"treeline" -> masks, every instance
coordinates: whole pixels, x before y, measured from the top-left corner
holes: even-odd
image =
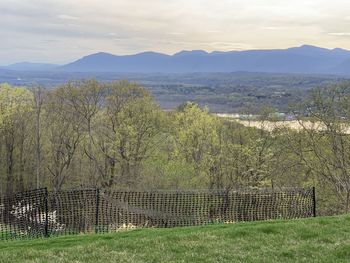
[[[264,125],[272,125],[268,111],[262,114],[261,129],[245,127],[235,122],[216,117],[192,103],[185,103],[175,111],[165,112],[160,109],[148,91],[136,84],[124,81],[108,83],[101,83],[93,80],[66,83],[53,89],[14,87],[4,84],[0,86],[0,187],[1,194],[8,194],[26,189],[46,186],[55,191],[79,187],[95,187],[119,189],[229,189],[241,187],[253,187],[316,186],[320,211],[326,215],[350,210],[350,138],[348,124],[350,109],[350,84],[346,83],[331,87],[315,90],[298,110],[302,130],[297,131],[279,127],[264,129]]]

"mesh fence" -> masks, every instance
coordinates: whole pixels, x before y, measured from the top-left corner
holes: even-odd
[[[36,190],[19,193],[10,196],[0,197],[0,240],[31,238],[35,238],[45,236],[48,228],[47,213],[47,189],[39,189]]]
[[[259,189],[261,190],[217,191],[179,191],[135,192],[105,191],[100,193],[100,202],[98,224],[102,231],[113,231],[124,228],[145,227],[166,227],[189,226],[203,225],[213,223],[231,223],[241,221],[247,221],[277,219],[287,219],[308,217],[313,216],[313,208],[314,202],[312,189],[294,189],[284,190],[279,192]]]
[[[97,199],[99,190],[91,189],[86,189],[82,190],[75,190],[63,191],[56,194],[52,193],[49,194],[48,202],[49,206],[49,234],[53,235],[87,233],[92,232],[96,226],[96,213],[98,212]]]
[[[0,199],[1,215],[0,229],[1,239],[29,238],[47,236],[97,232],[98,233],[119,231],[125,229],[149,227],[164,227],[193,226],[217,223],[232,223],[242,221],[269,220],[274,219],[291,219],[315,216],[315,193],[313,188],[309,189],[292,188],[275,191],[267,189],[223,191],[110,191],[95,189],[90,189],[63,191],[58,193],[47,193],[46,188],[15,195]]]

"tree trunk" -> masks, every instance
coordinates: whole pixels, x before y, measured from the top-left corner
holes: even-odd
[[[13,167],[14,163],[13,156],[13,138],[11,138],[9,142],[8,140],[6,147],[7,149],[7,188],[6,193],[9,195],[13,194],[14,190],[14,186]]]

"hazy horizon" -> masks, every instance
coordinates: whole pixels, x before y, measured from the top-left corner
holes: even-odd
[[[235,50],[270,49],[281,49],[309,44],[330,49],[337,48],[350,49],[350,17],[348,13],[350,2],[343,0],[328,1],[324,0],[296,0],[292,2],[277,0],[256,0],[252,1],[234,0],[215,1],[211,0],[170,0],[165,2],[160,0],[145,1],[139,0],[120,0],[116,1],[108,0],[71,1],[33,0],[29,1],[17,0],[0,0],[0,21],[2,25],[0,32],[2,39],[0,43],[0,65],[6,65],[23,61],[63,64],[96,52],[104,52],[121,55],[133,54],[148,51],[172,54],[182,50],[228,51]]]

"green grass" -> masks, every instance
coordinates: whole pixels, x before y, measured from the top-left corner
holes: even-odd
[[[90,235],[68,236],[55,238],[23,241],[0,242],[0,262],[8,263],[17,262],[54,263],[67,262],[81,263],[100,262],[106,263],[111,262],[270,262],[350,262],[350,215],[346,216],[314,218],[299,220],[241,223],[229,225],[215,225],[203,227],[196,227],[165,229],[145,229],[101,235]]]

